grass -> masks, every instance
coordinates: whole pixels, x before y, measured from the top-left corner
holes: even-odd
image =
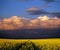
[[[60,50],[60,39],[0,39],[0,50]]]

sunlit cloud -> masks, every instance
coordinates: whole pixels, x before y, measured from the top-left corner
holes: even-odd
[[[15,16],[10,17],[12,18],[4,18],[4,19],[0,21],[0,29],[7,29],[5,30],[9,29],[7,30],[12,29],[19,29],[23,27],[24,25],[24,19],[26,22],[27,19]]]
[[[50,18],[49,17],[45,15],[46,16],[40,16],[36,18],[32,19],[28,19],[23,17],[13,16],[9,18],[5,18],[1,20],[0,18],[0,30],[9,30],[22,29],[35,29],[48,28],[60,28],[60,18],[56,17]]]
[[[48,12],[42,9],[40,9],[36,7],[33,7],[29,8],[25,11],[29,14],[31,15],[35,15],[46,14],[50,14]]]
[[[30,7],[32,8],[28,8],[27,11],[35,11],[40,10],[36,7]]]
[[[60,18],[56,17],[52,18],[50,18],[47,16],[42,16],[38,17],[35,19],[31,21],[30,21],[29,25],[31,29],[31,26],[35,28],[35,27],[38,28],[60,28],[60,21],[59,23],[60,19]]]

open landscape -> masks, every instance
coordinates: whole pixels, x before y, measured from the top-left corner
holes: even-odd
[[[53,39],[0,39],[0,50],[60,50],[60,39],[56,38],[51,38]]]
[[[0,0],[0,50],[60,50],[60,0]]]

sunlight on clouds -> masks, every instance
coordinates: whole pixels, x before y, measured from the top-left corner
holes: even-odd
[[[39,17],[37,18],[43,21],[49,20],[48,16],[40,16],[42,17]]]
[[[40,10],[36,7],[32,7],[28,9],[26,10],[28,11],[35,11]]]
[[[22,28],[24,23],[22,22],[20,17],[14,16],[10,17],[12,18],[6,18],[1,21],[3,22],[0,22],[0,26],[4,28],[2,29],[18,29]]]
[[[60,18],[56,17],[52,18],[50,18],[47,16],[39,16],[41,17],[37,17],[37,18],[30,21],[28,25],[30,29],[31,27],[34,28],[32,27],[37,28],[60,28]]]
[[[32,29],[45,28],[60,28],[60,18],[56,17],[50,18],[47,16],[40,16],[34,19],[30,19],[30,20],[26,18],[22,17],[24,18],[16,16],[13,16],[9,18],[5,18],[2,20],[0,20],[0,30],[8,30],[21,29],[25,28],[26,29]]]

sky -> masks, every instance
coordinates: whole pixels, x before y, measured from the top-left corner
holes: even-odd
[[[60,31],[60,0],[0,0],[0,30],[1,34],[0,32],[0,37],[31,37],[29,38],[34,37],[40,37],[40,36],[44,37],[44,36],[48,37],[49,34],[49,38],[51,36],[52,37],[56,36],[54,37],[60,37],[60,33],[59,35]],[[26,32],[21,29],[36,29],[36,31],[37,31],[38,28],[39,30],[38,32],[36,34],[36,32],[32,32],[32,34],[31,31],[29,31],[27,35],[26,33],[28,32]],[[22,30],[22,31],[23,32],[19,31],[14,32],[16,31],[8,31],[6,32],[6,30]],[[45,29],[49,29],[50,30],[46,30]],[[5,31],[1,31],[1,30],[5,30]],[[43,29],[45,30],[42,30],[40,30],[41,29]],[[19,34],[21,33],[22,33],[24,34]],[[37,34],[39,33],[40,33],[42,34]],[[17,34],[15,33],[19,33]],[[30,35],[29,33],[30,33],[31,33]],[[34,33],[34,36],[33,34]],[[37,35],[39,36],[36,36]]]
[[[11,17],[11,16],[20,16],[20,17],[25,17],[25,18],[35,18],[43,14],[43,15],[46,15],[46,14],[44,14],[45,13],[47,12],[47,13],[56,14],[57,13],[57,14],[60,13],[60,1],[59,0],[0,0],[0,19],[2,19],[2,18]],[[35,9],[35,10],[30,10],[30,9]],[[60,14],[59,17],[60,17]],[[33,13],[33,15],[32,14]],[[41,13],[43,13],[41,14]],[[30,10],[30,11],[29,10]]]

